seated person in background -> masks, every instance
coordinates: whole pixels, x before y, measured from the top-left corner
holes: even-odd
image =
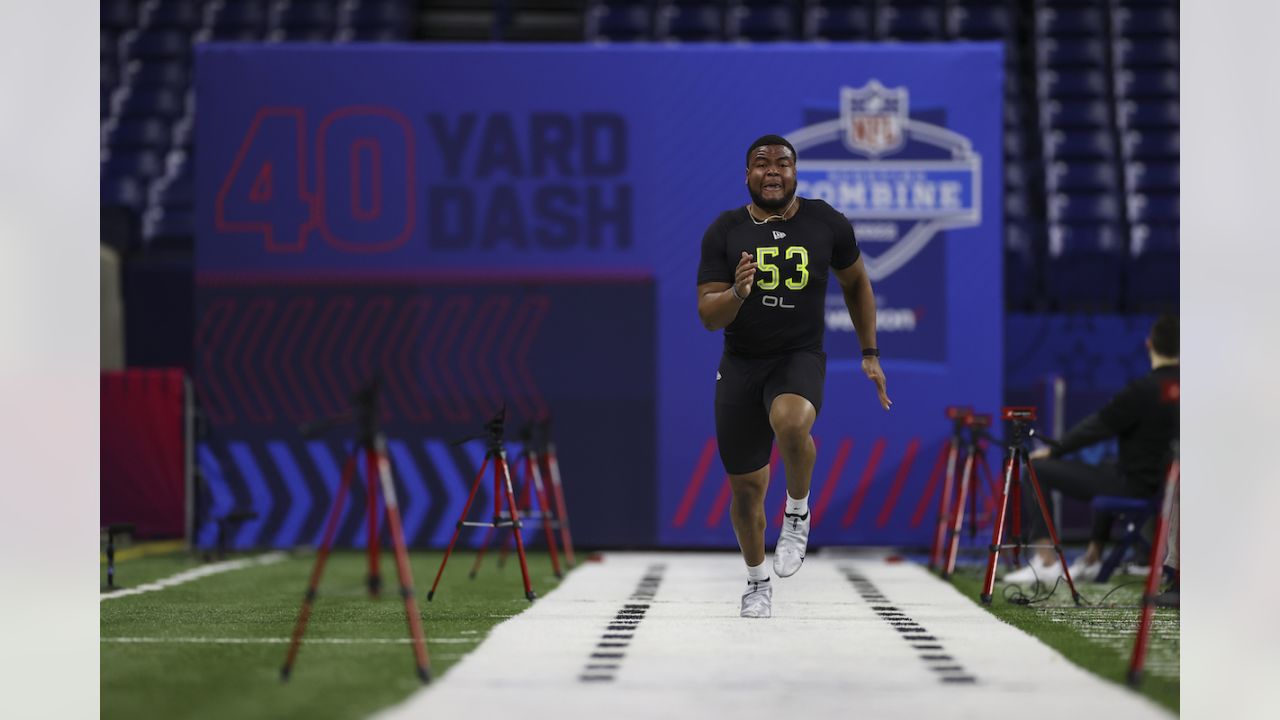
[[[1101,409],[1070,429],[1055,448],[1039,448],[1029,456],[1052,514],[1051,489],[1086,502],[1099,495],[1152,498],[1160,491],[1171,459],[1171,442],[1178,436],[1177,409],[1163,395],[1165,386],[1179,379],[1179,318],[1167,315],[1158,318],[1145,342],[1153,372],[1130,383]],[[1004,576],[1005,582],[1027,583],[1039,580],[1050,585],[1062,574],[1033,494],[1028,487],[1023,494],[1025,506],[1022,514],[1034,543],[1043,545],[1026,566]],[[1086,552],[1069,567],[1073,581],[1090,581],[1097,577],[1101,566],[1102,548],[1109,536],[1114,517],[1108,513],[1097,513]],[[1118,438],[1119,464],[1090,465],[1079,461],[1061,460],[1062,456],[1113,437]]]

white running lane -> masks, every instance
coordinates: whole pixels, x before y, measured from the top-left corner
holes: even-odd
[[[161,590],[190,582],[213,575],[255,566],[273,564],[284,560],[288,556],[283,552],[276,551],[253,557],[202,565],[162,579],[132,587],[122,588],[99,596],[100,603],[107,601]]]
[[[1143,697],[1082,670],[1039,641],[1002,622],[917,565],[886,562],[882,556],[810,556],[797,576],[774,579],[773,618],[751,620],[738,617],[738,599],[746,581],[741,559],[731,554],[611,553],[574,571],[556,591],[536,601],[529,610],[495,627],[483,644],[430,686],[374,716],[380,720],[455,717],[567,720],[579,718],[642,719],[757,717],[836,718],[979,718],[986,720],[1011,712],[1043,719],[1092,717],[1167,718],[1173,715]],[[442,587],[441,592],[467,593],[465,584]]]

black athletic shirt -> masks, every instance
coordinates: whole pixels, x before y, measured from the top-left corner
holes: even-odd
[[[733,283],[742,251],[752,254],[757,264],[754,287],[732,323],[724,331],[726,353],[749,357],[769,357],[796,351],[822,348],[828,268],[841,270],[852,265],[860,255],[851,222],[823,200],[798,198],[798,212],[788,220],[756,225],[744,207],[721,213],[704,234],[697,283],[718,282]]]
[[[1163,480],[1171,457],[1171,441],[1178,437],[1178,421],[1177,404],[1169,398],[1171,385],[1179,381],[1180,369],[1176,364],[1155,369],[1149,374],[1130,383],[1098,412],[1087,417],[1067,432],[1059,441],[1061,446],[1051,450],[1051,456],[1056,458],[1112,437],[1118,438],[1119,452],[1118,467],[1125,476],[1151,487],[1158,487]]]

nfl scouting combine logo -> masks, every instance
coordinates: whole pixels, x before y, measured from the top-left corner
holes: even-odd
[[[786,135],[802,159],[797,172],[797,194],[822,199],[847,216],[855,226],[871,280],[885,279],[911,261],[940,230],[976,226],[980,221],[980,158],[967,138],[939,125],[912,118],[909,109],[909,96],[907,87],[886,88],[874,78],[861,88],[840,88],[838,117],[803,127]]]

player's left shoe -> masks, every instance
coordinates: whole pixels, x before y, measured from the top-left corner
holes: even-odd
[[[810,527],[811,511],[807,510],[802,514],[784,513],[783,527],[775,549],[774,572],[780,577],[788,577],[793,575],[800,569],[805,556]]]

